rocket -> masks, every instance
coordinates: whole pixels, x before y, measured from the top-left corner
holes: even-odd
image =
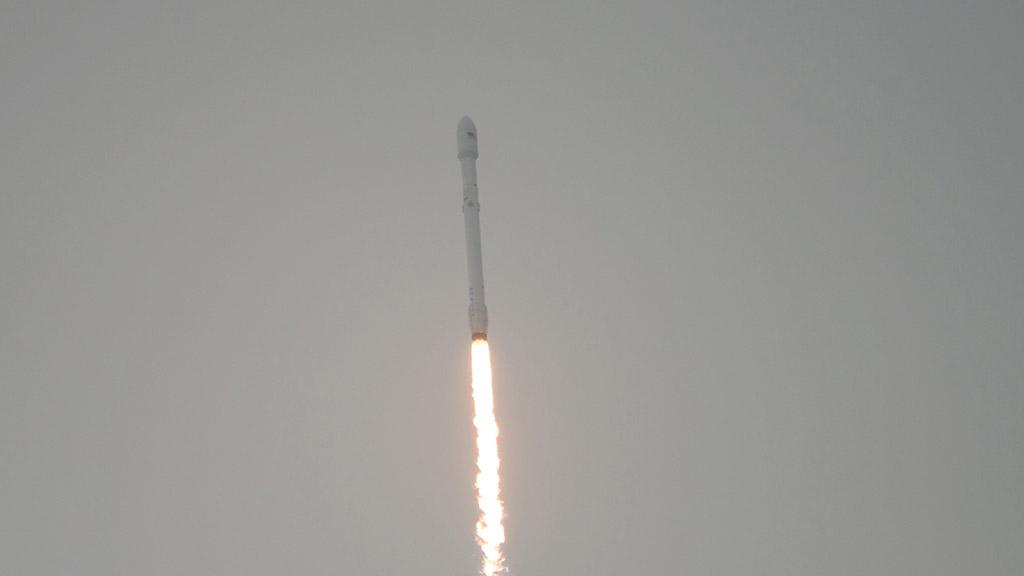
[[[478,193],[476,173],[476,161],[478,154],[477,132],[474,124],[470,118],[464,116],[458,124],[457,135],[458,157],[461,163],[463,187],[463,209],[465,225],[469,288],[469,322],[472,340],[486,340],[487,324],[487,312],[484,296]]]

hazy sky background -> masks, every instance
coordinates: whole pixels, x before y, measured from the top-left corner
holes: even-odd
[[[771,575],[1021,574],[1024,554],[1024,2],[552,2],[7,2],[0,10],[0,574],[467,575],[478,570],[465,249],[455,127],[464,114],[479,126],[482,236],[503,470],[508,562],[517,576],[650,574]]]

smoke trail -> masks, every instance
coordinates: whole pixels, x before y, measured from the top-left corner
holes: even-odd
[[[485,339],[473,340],[471,349],[472,367],[472,385],[475,415],[473,421],[477,430],[478,472],[476,484],[481,515],[477,525],[477,538],[483,554],[482,575],[489,576],[505,572],[501,547],[505,538],[501,522],[503,514],[502,503],[500,499],[499,461],[497,443],[498,429],[494,414],[489,346]]]

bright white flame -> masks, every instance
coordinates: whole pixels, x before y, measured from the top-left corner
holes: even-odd
[[[481,515],[477,525],[477,538],[483,554],[482,575],[489,576],[505,572],[501,548],[505,538],[502,523],[503,510],[499,492],[499,463],[497,443],[498,429],[494,413],[489,347],[487,340],[474,340],[471,347],[472,367],[472,387],[475,411],[474,424],[477,430],[478,472],[476,484]]]

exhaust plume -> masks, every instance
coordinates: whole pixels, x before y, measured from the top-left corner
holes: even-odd
[[[488,576],[505,573],[501,548],[505,538],[502,522],[503,510],[500,497],[499,463],[497,442],[498,432],[494,411],[489,345],[483,338],[472,341],[471,353],[472,365],[472,393],[474,401],[474,424],[477,430],[478,472],[476,483],[480,516],[476,526],[477,538],[483,555],[482,574]]]

